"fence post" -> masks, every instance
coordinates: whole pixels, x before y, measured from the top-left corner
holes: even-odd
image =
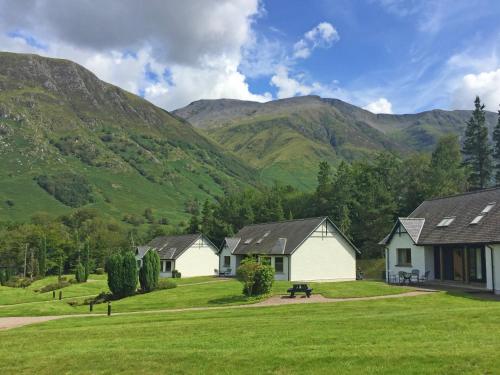
[[[62,300],[62,291],[59,291],[59,300]]]
[[[56,293],[54,289],[52,295],[53,295],[53,299],[57,298],[56,297]]]
[[[91,301],[89,305],[89,309],[91,313],[93,310],[93,301]]]
[[[108,308],[107,315],[110,316],[111,314],[111,302],[108,302]]]

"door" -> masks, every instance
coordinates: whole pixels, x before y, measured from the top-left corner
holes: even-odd
[[[462,249],[453,249],[453,280],[458,281],[463,281],[464,279],[464,262],[463,255],[464,253]]]

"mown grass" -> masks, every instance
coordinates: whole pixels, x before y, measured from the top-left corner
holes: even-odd
[[[408,298],[323,304],[293,305],[245,309],[152,314],[66,319],[0,332],[0,341],[9,344],[0,346],[0,361],[4,373],[76,373],[97,374],[132,373],[136,374],[155,373],[183,374],[192,373],[253,374],[257,373],[298,374],[326,373],[331,374],[384,374],[393,373],[416,374],[495,374],[500,367],[500,335],[495,334],[500,324],[500,303],[492,301],[481,301],[439,293]]]
[[[242,293],[242,284],[235,280],[223,280],[211,277],[196,277],[197,278],[174,279],[179,287],[173,289],[161,290],[145,294],[140,294],[111,302],[113,312],[124,312],[201,307],[226,306],[255,303],[263,298],[246,298]],[[90,295],[96,295],[103,291],[108,291],[106,279],[102,277],[98,280],[81,284],[75,284],[63,289],[63,301],[53,300],[51,292],[40,295],[32,290],[41,286],[42,281],[37,282],[38,284],[27,289],[22,292],[33,296],[31,302],[24,296],[23,302],[11,303],[15,297],[22,289],[7,288],[1,289],[5,296],[11,293],[10,297],[4,298],[0,294],[0,316],[30,316],[80,314],[89,312],[89,307],[82,302]],[[383,283],[366,281],[361,282],[309,283],[314,292],[329,298],[365,297],[379,295],[398,294],[409,290],[408,288],[389,286]],[[272,295],[287,294],[286,290],[293,284],[289,282],[277,281],[274,286]],[[96,304],[92,313],[106,313],[108,304]],[[70,306],[67,302],[79,302],[78,306]],[[10,303],[2,302],[7,299]]]

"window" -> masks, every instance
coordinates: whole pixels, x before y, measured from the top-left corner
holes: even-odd
[[[455,217],[445,217],[436,225],[439,227],[446,227],[450,225],[455,219]]]
[[[483,214],[486,213],[490,212],[493,207],[495,206],[496,202],[490,202],[492,203],[488,203],[488,204],[482,211]]]
[[[270,231],[267,231],[263,236],[263,237],[267,237],[270,233]]]
[[[271,265],[271,257],[270,257],[264,256],[266,257],[260,257],[259,260],[261,264],[266,265]]]
[[[479,215],[475,217],[470,223],[471,224],[477,224],[481,221],[484,216],[485,215]]]
[[[250,239],[245,240],[244,244],[248,245],[249,244],[251,243],[252,239],[253,238],[248,238]]]
[[[401,248],[397,249],[397,266],[411,266],[411,249],[407,248]]]
[[[283,273],[283,257],[275,257],[275,272],[278,273]]]
[[[227,268],[228,267],[230,267],[231,263],[231,257],[229,256],[224,256],[224,261],[223,266]]]

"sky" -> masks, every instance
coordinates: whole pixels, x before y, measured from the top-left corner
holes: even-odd
[[[433,109],[470,109],[477,94],[489,110],[498,111],[500,102],[500,0],[316,0],[312,1],[292,0],[147,0],[0,0],[0,51],[35,53],[45,56],[69,59],[83,65],[102,79],[141,96],[166,110],[173,110],[200,99],[230,98],[262,102],[300,95],[316,95],[344,100],[375,113],[412,113]]]

